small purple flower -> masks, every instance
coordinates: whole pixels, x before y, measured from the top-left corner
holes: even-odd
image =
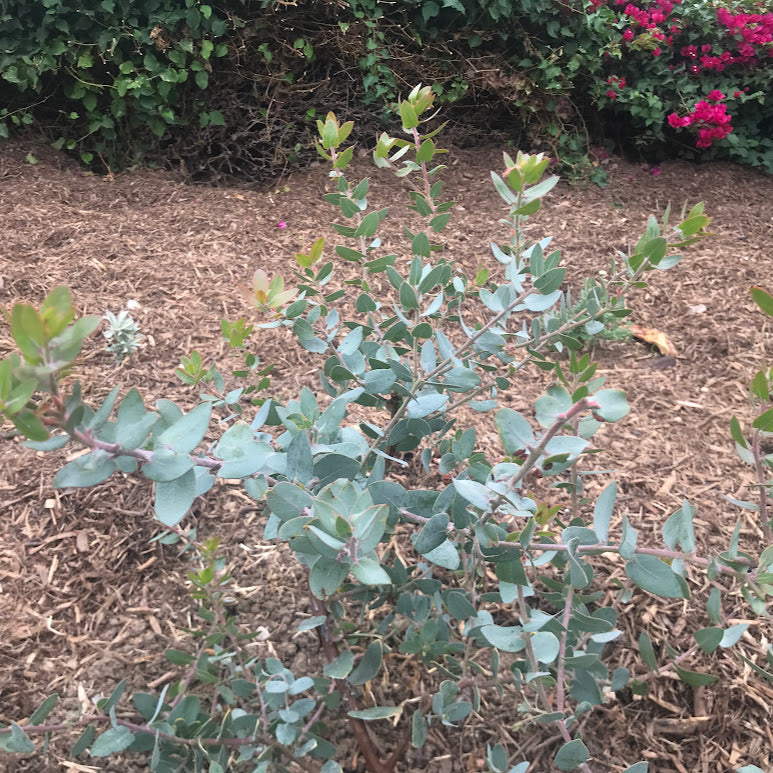
[[[283,229],[287,227],[287,226],[286,222],[282,221],[279,221],[276,225],[277,228],[279,229]]]
[[[660,175],[661,171],[659,167],[657,166],[652,166],[650,170],[651,175],[656,176]]]

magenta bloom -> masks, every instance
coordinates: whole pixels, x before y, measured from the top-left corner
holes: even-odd
[[[726,95],[720,91],[715,89],[709,92],[707,96],[707,100],[716,102],[720,101],[725,98]]]
[[[669,125],[674,128],[679,128],[689,126],[691,123],[691,117],[689,116],[680,117],[675,113],[671,113],[667,118]]]
[[[279,229],[283,229],[287,227],[287,226],[286,222],[282,221],[279,221],[276,225],[277,228]]]

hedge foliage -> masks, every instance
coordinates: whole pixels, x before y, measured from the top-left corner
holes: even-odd
[[[225,0],[217,5],[191,0],[0,0],[0,137],[31,125],[96,168],[121,168],[141,160],[182,161],[192,175],[226,174],[255,179],[279,171],[308,152],[319,106],[333,107],[354,116],[363,140],[394,117],[392,106],[409,82],[432,82],[461,143],[477,144],[497,130],[500,139],[551,152],[579,175],[594,170],[590,147],[604,142],[652,161],[669,156],[724,158],[773,171],[773,100],[767,87],[773,79],[773,13],[726,3],[722,8],[700,0],[412,0],[384,4],[369,0],[299,0],[295,5],[265,0]]]

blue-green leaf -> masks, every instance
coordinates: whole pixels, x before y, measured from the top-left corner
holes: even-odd
[[[339,588],[351,568],[351,564],[330,558],[320,557],[315,562],[311,570],[309,578],[309,585],[312,592],[317,598],[323,599],[335,593]]]
[[[598,539],[600,543],[606,543],[608,538],[610,522],[617,494],[617,483],[613,481],[606,486],[599,496],[594,507],[593,522],[593,527]]]
[[[716,676],[699,672],[690,671],[674,666],[675,670],[680,679],[687,684],[694,687],[707,686],[715,683],[719,680]]]
[[[555,765],[561,770],[572,770],[588,760],[590,756],[589,750],[580,739],[575,739],[564,744],[559,750],[555,758]]]
[[[644,590],[659,596],[667,598],[689,598],[689,589],[684,578],[674,572],[669,565],[654,556],[645,554],[638,554],[626,563],[625,571],[628,577],[637,585]]]
[[[30,726],[41,725],[56,705],[59,697],[58,693],[54,693],[46,698],[41,704],[33,713],[29,718],[27,724]]]
[[[718,647],[723,637],[723,629],[715,627],[711,627],[698,630],[694,633],[694,637],[699,646],[705,653],[710,654]]]
[[[443,408],[448,400],[448,396],[444,394],[435,392],[429,392],[418,396],[408,402],[407,411],[408,418],[422,418]]]
[[[543,295],[532,294],[526,297],[524,301],[524,305],[529,311],[538,312],[543,312],[550,308],[562,297],[563,293],[559,290]]]
[[[681,508],[671,515],[663,526],[663,538],[666,546],[675,551],[680,544],[683,551],[688,553],[693,552],[696,548],[695,536],[693,526],[693,518],[696,510],[685,500]]]
[[[599,403],[600,407],[594,410],[594,415],[608,422],[615,422],[621,419],[628,414],[630,407],[628,403],[624,392],[620,390],[610,389],[602,389],[592,395],[592,399]]]
[[[437,513],[431,517],[429,521],[425,523],[420,532],[413,537],[414,547],[419,554],[425,555],[439,546],[446,541],[447,535],[447,528],[450,519],[448,513]]]
[[[178,454],[166,447],[159,447],[154,451],[150,462],[143,467],[142,472],[149,479],[155,481],[168,481],[177,479],[194,466],[193,458],[188,454]]]
[[[347,649],[342,651],[336,659],[330,663],[326,664],[323,668],[323,672],[324,676],[334,679],[344,679],[351,673],[354,663],[354,654]]]
[[[57,472],[54,478],[53,484],[55,488],[80,487],[88,487],[96,485],[107,479],[116,470],[116,462],[104,451],[97,449],[70,462]]]
[[[376,559],[366,556],[361,558],[358,562],[351,566],[351,572],[357,580],[367,585],[391,585],[391,579],[387,573]]]
[[[103,426],[108,419],[112,410],[120,388],[116,386],[111,391],[100,407],[91,418],[87,425],[88,428],[96,431]]]
[[[424,554],[424,558],[437,565],[453,571],[457,569],[460,564],[460,558],[456,546],[449,540],[445,540],[441,545]]]
[[[395,715],[400,711],[399,707],[380,706],[366,709],[349,711],[348,716],[358,719],[369,721],[389,718]]]
[[[639,636],[638,645],[639,653],[646,666],[652,671],[657,671],[657,660],[652,643],[651,639],[647,633],[643,631]]]
[[[535,401],[535,418],[540,425],[546,428],[550,427],[554,422],[559,414],[566,413],[571,407],[573,403],[569,392],[562,386],[555,385],[548,388],[545,393]]]
[[[117,726],[109,729],[97,737],[90,750],[90,755],[94,757],[106,757],[125,750],[134,742],[134,734],[127,728],[123,726]]]
[[[539,631],[531,636],[531,642],[534,653],[538,661],[547,664],[552,663],[558,655],[559,651],[559,640],[554,634],[547,631]]]
[[[519,452],[523,452],[535,443],[534,435],[530,424],[521,414],[509,408],[504,408],[497,412],[495,422],[506,453],[511,456]]]
[[[156,446],[161,445],[167,446],[178,453],[192,453],[204,437],[208,428],[212,407],[211,403],[202,403],[178,420],[170,427],[164,431],[156,441]]]
[[[353,685],[361,685],[373,679],[379,671],[381,667],[383,656],[383,647],[380,641],[376,640],[369,644],[363,656],[357,666],[348,678],[348,681]]]
[[[118,410],[116,424],[116,441],[123,449],[132,450],[142,445],[149,434],[158,417],[156,413],[146,413],[142,398],[136,388],[132,388],[122,400]]]
[[[35,748],[33,744],[26,735],[21,727],[12,721],[10,727],[10,733],[7,732],[8,728],[4,728],[0,729],[0,749],[7,752],[16,753],[27,753],[34,752]]]
[[[313,499],[305,490],[298,486],[283,480],[266,493],[266,501],[273,514],[283,521],[300,516],[306,510],[310,510],[313,505]]]
[[[467,479],[466,480],[454,479],[453,485],[457,492],[462,497],[475,507],[484,511],[488,510],[493,494],[487,487],[475,481]]]
[[[724,631],[721,641],[719,642],[719,646],[725,648],[733,646],[741,637],[748,627],[748,623],[742,623],[740,624],[735,624]]]
[[[156,516],[163,524],[169,527],[176,526],[188,511],[196,497],[196,477],[192,468],[178,478],[170,481],[161,481],[156,483],[154,508]]]
[[[420,748],[425,744],[428,728],[428,724],[420,709],[416,709],[412,718],[412,730],[411,741],[414,748]]]
[[[518,652],[524,649],[526,644],[521,635],[522,628],[518,626],[482,625],[481,632],[488,642],[494,647],[502,651],[509,652]]]
[[[751,288],[750,292],[753,299],[760,309],[768,315],[773,317],[773,296],[762,288],[756,286]]]

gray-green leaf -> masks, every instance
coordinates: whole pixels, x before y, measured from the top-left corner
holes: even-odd
[[[55,488],[80,487],[88,487],[96,485],[107,479],[116,469],[116,462],[104,451],[97,449],[70,462],[57,472],[54,478],[53,484]]]
[[[156,516],[163,524],[169,527],[176,526],[185,515],[193,503],[196,496],[196,477],[192,469],[175,480],[157,482],[156,486],[154,508]]]
[[[568,742],[561,747],[555,757],[555,764],[561,770],[572,770],[588,760],[590,756],[589,750],[579,738]]]
[[[109,729],[97,737],[90,750],[91,757],[105,757],[122,751],[128,748],[134,740],[134,734],[128,728],[121,726],[117,726]]]
[[[628,577],[637,585],[645,591],[667,598],[689,598],[689,589],[685,580],[677,574],[664,562],[654,556],[643,554],[637,554],[631,560],[627,562],[625,570]]]

